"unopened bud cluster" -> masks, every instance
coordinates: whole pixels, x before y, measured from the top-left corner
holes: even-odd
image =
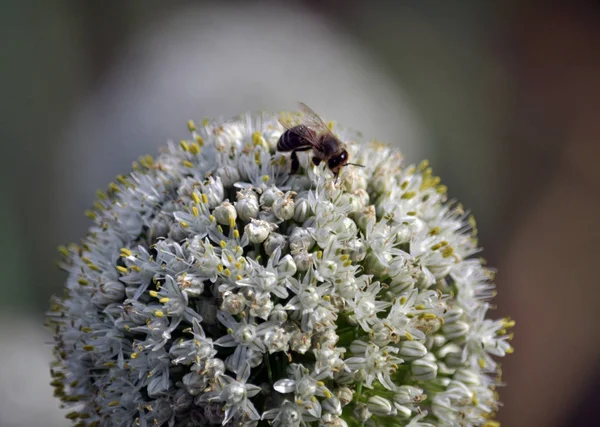
[[[55,361],[52,368],[54,392],[71,411],[67,416],[78,426],[391,426],[495,426],[494,414],[498,406],[499,367],[495,358],[510,353],[510,319],[487,320],[490,299],[494,296],[493,274],[475,255],[479,250],[474,222],[458,204],[447,202],[446,191],[426,163],[405,167],[398,152],[379,143],[363,143],[355,132],[333,128],[350,152],[351,161],[365,167],[347,166],[336,180],[324,161],[318,168],[310,163],[310,154],[300,153],[300,171],[290,176],[290,155],[275,151],[282,130],[275,115],[246,115],[227,122],[189,123],[191,138],[168,146],[157,158],[141,157],[128,176],[120,176],[98,198],[89,214],[94,223],[81,243],[62,247],[62,267],[69,273],[64,296],[54,299],[47,323],[55,333]]]

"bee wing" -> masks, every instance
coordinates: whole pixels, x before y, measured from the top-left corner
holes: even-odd
[[[299,104],[304,115],[302,118],[304,124],[311,128],[319,134],[327,133],[333,135],[330,129],[316,113],[309,107],[305,104],[300,102]]]

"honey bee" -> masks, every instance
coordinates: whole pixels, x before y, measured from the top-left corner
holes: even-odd
[[[297,152],[312,150],[313,154],[312,161],[314,165],[318,166],[322,161],[327,162],[327,166],[337,178],[342,167],[349,165],[349,155],[344,144],[333,134],[329,128],[314,111],[304,104],[300,103],[301,109],[304,114],[302,117],[297,118],[296,122],[280,119],[279,121],[286,130],[280,137],[277,144],[277,150],[283,152],[287,152],[291,151],[291,169],[290,173],[293,174],[299,169],[299,163]]]

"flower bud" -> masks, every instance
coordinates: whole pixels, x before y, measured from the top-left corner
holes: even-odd
[[[442,327],[442,331],[449,340],[455,339],[463,336],[467,334],[470,328],[468,323],[461,321],[457,321],[453,323],[446,324]]]
[[[184,374],[182,381],[186,389],[191,396],[196,396],[203,392],[208,385],[208,377],[193,371],[185,375]]]
[[[278,274],[284,277],[288,277],[292,276],[296,273],[297,269],[296,265],[292,256],[288,254],[281,259],[277,267]]]
[[[242,221],[247,222],[253,218],[257,218],[260,210],[257,195],[252,191],[251,190],[244,192],[237,192],[237,200],[235,203],[235,207],[237,211],[238,216]]]
[[[299,227],[295,227],[290,235],[289,242],[290,250],[293,252],[297,252],[302,250],[307,251],[311,249],[314,244],[314,240],[310,232],[305,228]]]
[[[215,178],[211,176],[208,180],[203,183],[203,193],[207,195],[208,201],[208,208],[213,209],[223,201],[225,192],[223,185],[219,177]]]
[[[261,206],[266,207],[272,207],[275,201],[284,197],[284,193],[276,187],[272,185],[272,187],[265,189],[260,198],[260,202]]]
[[[427,354],[427,350],[425,346],[421,343],[417,341],[405,341],[400,344],[399,350],[398,356],[407,360],[411,360],[423,357]]]
[[[310,212],[310,208],[308,200],[304,198],[299,199],[297,198],[296,200],[293,218],[296,223],[303,223],[307,218]]]
[[[331,396],[331,397],[324,399],[321,401],[321,405],[324,410],[330,414],[335,415],[341,415],[342,413],[342,406],[339,399],[334,395]]]
[[[464,311],[461,307],[457,306],[455,306],[451,308],[443,315],[445,325],[448,325],[456,322],[461,319],[464,313]]]
[[[273,204],[273,211],[276,217],[283,221],[291,219],[294,215],[295,211],[295,203],[292,197],[296,193],[288,192],[285,196],[276,200]]]
[[[231,226],[234,225],[237,218],[236,208],[230,203],[226,201],[220,205],[215,208],[213,213],[216,219],[219,224]]]
[[[351,402],[353,398],[353,390],[348,387],[344,386],[334,390],[334,393],[338,398],[342,407],[345,406]]]
[[[250,243],[261,243],[266,240],[269,235],[271,231],[271,224],[265,221],[259,220],[251,219],[251,222],[245,226],[245,232],[248,236]]]
[[[287,312],[281,304],[276,304],[273,308],[270,313],[269,317],[269,321],[277,322],[277,323],[281,324],[285,322],[288,318]]]
[[[307,252],[305,249],[294,254],[293,253],[293,258],[295,265],[296,263],[297,270],[303,272],[308,270],[312,266],[313,262],[313,258],[312,254]]]
[[[379,396],[373,396],[368,399],[367,406],[369,410],[373,415],[380,416],[384,416],[395,415],[396,411],[392,404],[389,400]]]
[[[270,233],[269,237],[264,241],[263,246],[267,255],[271,256],[275,251],[275,250],[279,248],[281,252],[286,252],[288,244],[287,241],[287,237],[281,234],[272,232],[274,233]]]
[[[394,396],[394,401],[401,405],[408,405],[408,406],[419,403],[426,399],[427,396],[423,394],[423,390],[419,388],[412,386],[405,385],[398,387]]]
[[[353,416],[356,418],[359,423],[364,423],[370,419],[372,415],[367,406],[363,403],[357,403],[355,407],[353,412]]]
[[[219,177],[224,187],[232,187],[236,182],[240,181],[240,174],[238,169],[232,165],[227,165],[218,168],[215,172],[215,176]]]
[[[363,261],[367,253],[367,249],[362,239],[356,238],[349,241],[347,245],[347,248],[349,251],[350,258],[353,263],[357,263]]]
[[[411,363],[411,371],[413,379],[421,381],[428,381],[433,379],[437,376],[437,372],[438,368],[436,363],[422,359],[418,359]]]

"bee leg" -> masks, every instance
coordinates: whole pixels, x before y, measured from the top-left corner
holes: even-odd
[[[295,150],[291,152],[291,169],[290,174],[295,174],[297,171],[299,167],[299,161],[296,150]]]

